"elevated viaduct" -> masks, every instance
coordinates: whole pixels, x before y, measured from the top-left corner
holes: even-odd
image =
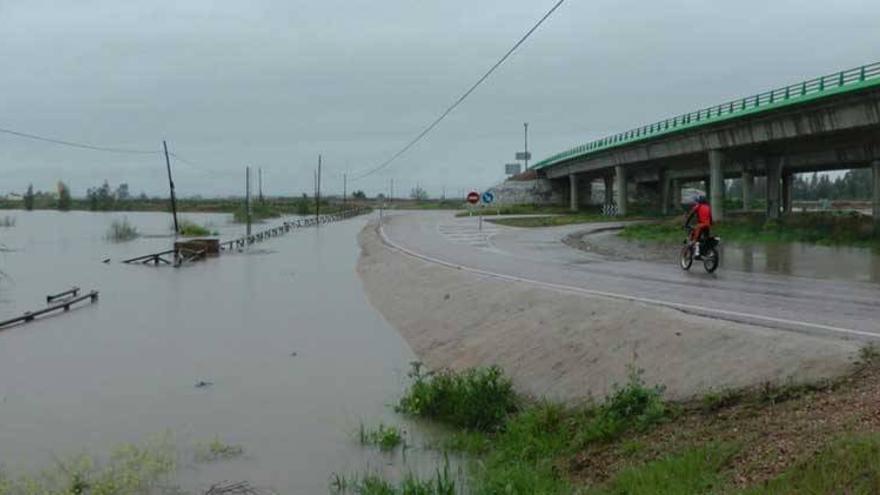
[[[769,218],[778,218],[792,209],[792,176],[796,173],[870,167],[873,172],[873,212],[875,225],[880,233],[880,62],[843,71],[680,115],[603,138],[551,156],[533,166],[540,176],[550,179],[575,210],[590,202],[591,182],[598,180],[605,181],[606,202],[615,201],[620,214],[626,214],[630,185],[653,190],[660,210],[667,214],[673,204],[680,204],[681,185],[685,182],[704,181],[717,219],[723,218],[724,179],[742,178],[742,204],[750,205],[755,177],[766,176],[766,213]]]

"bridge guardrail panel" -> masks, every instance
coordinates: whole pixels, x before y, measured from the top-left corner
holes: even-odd
[[[565,151],[553,155],[535,164],[531,169],[541,169],[572,158],[583,156],[599,151],[656,137],[672,132],[715,123],[780,107],[808,102],[823,97],[880,85],[880,62],[877,62],[819,77],[727,102],[704,109],[669,118],[634,129],[595,140]],[[705,110],[705,117],[701,116]]]

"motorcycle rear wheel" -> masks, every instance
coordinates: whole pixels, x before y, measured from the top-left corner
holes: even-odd
[[[706,253],[702,255],[703,259],[704,268],[707,273],[712,273],[718,268],[719,264],[719,255],[716,249],[713,247],[708,249]]]
[[[693,263],[693,248],[689,245],[685,245],[682,249],[680,255],[680,266],[684,271],[689,270]]]

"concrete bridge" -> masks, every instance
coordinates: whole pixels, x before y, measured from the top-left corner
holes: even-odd
[[[741,177],[743,205],[750,204],[755,176],[766,176],[767,218],[777,218],[791,210],[793,173],[870,167],[873,171],[873,211],[875,224],[880,228],[880,63],[873,63],[684,114],[600,139],[547,158],[533,167],[541,177],[548,178],[575,211],[589,202],[592,181],[604,180],[606,201],[615,200],[619,212],[625,215],[631,189],[650,191],[662,212],[668,213],[672,204],[680,204],[680,190],[685,182],[704,181],[717,220],[723,218],[724,179]]]

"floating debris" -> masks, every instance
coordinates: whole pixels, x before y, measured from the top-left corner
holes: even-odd
[[[213,385],[213,382],[205,381],[199,381],[195,384],[195,388],[205,388],[209,387]]]

